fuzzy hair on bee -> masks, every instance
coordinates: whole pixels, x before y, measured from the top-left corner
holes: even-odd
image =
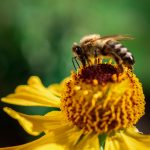
[[[97,64],[101,62],[102,56],[111,57],[115,60],[119,67],[120,72],[124,71],[123,70],[123,65],[126,66],[131,69],[134,64],[135,63],[134,58],[131,52],[129,52],[129,50],[120,43],[121,42],[119,41],[133,39],[129,36],[125,35],[120,35],[104,36],[102,37],[98,34],[92,34],[85,36],[80,40],[80,44],[74,43],[72,48],[73,54],[74,52],[74,57],[73,57],[76,61],[76,63],[78,59],[84,67],[87,65],[91,64],[91,58],[94,58],[94,64]]]

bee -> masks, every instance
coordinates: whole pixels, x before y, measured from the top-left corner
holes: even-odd
[[[80,44],[74,43],[72,47],[72,50],[74,54],[73,60],[75,60],[79,67],[79,64],[77,60],[79,60],[83,66],[84,67],[90,64],[91,64],[91,58],[94,58],[94,64],[97,64],[101,62],[102,60],[102,56],[110,57],[113,58],[118,65],[120,67],[118,67],[120,71],[118,72],[122,72],[123,70],[123,65],[126,66],[131,69],[134,64],[135,63],[134,58],[131,52],[118,41],[125,40],[132,39],[132,38],[128,36],[120,35],[106,36],[102,37],[98,34],[93,34],[85,36],[80,40]],[[73,62],[73,63],[75,67],[74,61]]]

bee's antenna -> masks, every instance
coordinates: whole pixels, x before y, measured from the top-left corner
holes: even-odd
[[[77,57],[72,57],[72,62],[75,69],[77,71],[77,69],[75,65],[75,62],[76,62],[76,63],[80,69],[80,66],[78,62],[77,59],[76,59]],[[74,62],[74,61],[76,61]]]

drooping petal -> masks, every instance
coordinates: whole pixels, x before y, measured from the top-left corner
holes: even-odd
[[[11,147],[5,148],[0,148],[0,150],[73,150],[74,146],[78,141],[81,135],[82,135],[82,131],[74,127],[67,125],[65,125],[61,127],[56,129],[52,132],[50,132],[45,135],[37,140],[34,141],[29,143],[18,146]]]
[[[51,143],[51,140],[48,140],[51,138],[52,134],[52,133],[45,135],[37,140],[33,141],[34,142],[29,142],[29,143],[17,146],[7,147],[0,148],[0,150],[65,150],[63,146],[58,145],[54,143]]]
[[[40,79],[36,76],[31,76],[28,81],[28,85],[21,85],[17,87],[14,94],[11,94],[4,98],[2,98],[2,100],[3,102],[17,105],[28,106],[42,106],[55,107],[59,107],[60,105],[60,98],[59,98],[56,96],[46,88],[43,85]]]
[[[87,135],[83,137],[83,140],[82,138],[76,146],[75,146],[73,150],[100,150],[100,147],[98,137],[97,135],[93,135],[89,134],[91,135]]]
[[[61,95],[64,89],[64,86],[69,79],[70,81],[70,77],[65,78],[60,84],[53,84],[48,87],[48,88],[50,91],[51,92],[55,95],[59,97],[61,97]]]
[[[133,127],[131,127],[124,131],[121,131],[112,136],[108,137],[106,141],[105,148],[105,150],[149,150],[150,148],[150,135],[144,135],[140,133],[139,133],[137,129]]]
[[[36,115],[28,115],[17,112],[11,109],[12,108],[5,107],[4,110],[8,115],[17,120],[24,129],[27,132],[32,135],[36,136],[40,134],[42,132],[52,131],[57,128],[62,126],[62,125],[66,124],[64,120],[64,119],[63,115],[61,111],[53,111],[44,116]]]

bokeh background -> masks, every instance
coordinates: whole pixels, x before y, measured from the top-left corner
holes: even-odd
[[[124,34],[129,34],[136,39],[135,40],[123,42],[130,50],[134,55],[136,62],[134,69],[135,73],[140,79],[143,84],[144,91],[146,98],[146,115],[142,118],[138,124],[139,129],[145,133],[150,133],[150,101],[149,103],[150,95],[150,56],[150,31],[149,27],[150,23],[150,0],[110,0],[75,0],[77,1],[68,0],[0,0],[0,97],[6,96],[9,93],[13,92],[16,86],[21,84],[25,84],[30,75],[38,75],[46,86],[52,83],[61,81],[65,77],[69,75],[71,70],[73,70],[73,66],[71,61],[72,55],[71,49],[72,43],[76,41],[78,42],[81,37],[87,34],[94,33],[100,33],[101,35]],[[29,135],[19,126],[17,122],[9,117],[2,111],[2,107],[7,106],[14,108],[15,110],[29,114],[45,114],[50,108],[30,107],[18,107],[1,103],[0,104],[0,147],[21,144],[37,138]]]

